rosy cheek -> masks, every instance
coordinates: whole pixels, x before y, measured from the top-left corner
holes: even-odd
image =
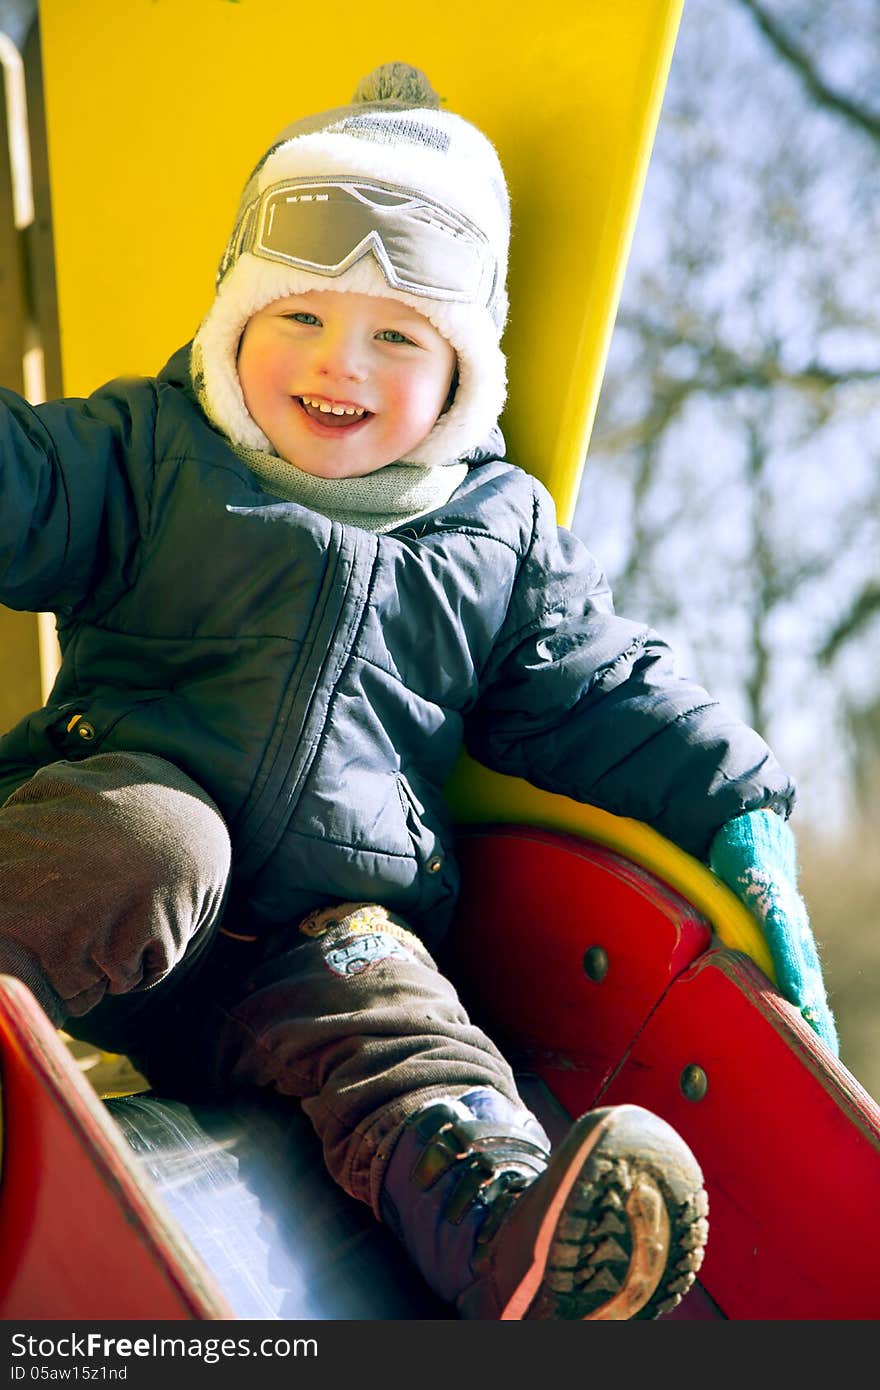
[[[445,383],[433,376],[421,383],[418,395],[418,409],[421,417],[430,417],[432,421],[438,416],[443,407],[448,393]]]
[[[265,380],[273,376],[277,367],[278,358],[277,354],[273,353],[270,347],[265,345],[260,345],[254,354],[253,369],[260,380]]]

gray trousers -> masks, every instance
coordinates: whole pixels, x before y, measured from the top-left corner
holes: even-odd
[[[329,1173],[351,1195],[378,1210],[384,1166],[406,1117],[428,1100],[488,1085],[520,1105],[512,1072],[493,1042],[470,1021],[452,985],[407,925],[375,905],[344,904],[252,939],[241,917],[223,924],[232,853],[226,826],[212,799],[176,767],[149,754],[110,753],[44,767],[14,791],[0,809],[0,970],[26,982],[57,1027],[106,1050],[128,1055],[158,1092],[184,1098],[209,1097],[265,1086],[301,1102],[322,1142]]]

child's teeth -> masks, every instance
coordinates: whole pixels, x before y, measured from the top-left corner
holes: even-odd
[[[344,407],[340,405],[335,406],[323,401],[319,401],[303,397],[303,404],[315,407],[322,413],[331,413],[337,416],[349,415],[361,417],[365,412],[364,408],[354,407]]]

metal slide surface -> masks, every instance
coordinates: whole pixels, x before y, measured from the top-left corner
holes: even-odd
[[[165,1208],[210,1271],[237,1317],[248,1319],[388,1320],[441,1318],[454,1316],[416,1276],[398,1243],[367,1208],[346,1197],[328,1177],[316,1137],[295,1101],[218,1107],[193,1106],[148,1095],[137,1095],[107,1101],[107,1108]]]

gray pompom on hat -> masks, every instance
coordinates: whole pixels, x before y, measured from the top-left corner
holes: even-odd
[[[352,104],[383,102],[395,102],[405,107],[422,107],[440,109],[441,101],[423,71],[402,62],[392,62],[380,66],[360,80],[352,98]]]
[[[337,290],[397,298],[428,318],[457,351],[458,383],[453,403],[406,462],[434,467],[465,457],[489,436],[503,407],[506,393],[506,366],[500,343],[507,314],[506,278],[511,213],[505,178],[498,155],[488,138],[466,119],[445,110],[425,74],[405,62],[383,64],[360,81],[350,105],[304,117],[283,130],[257,164],[244,189],[234,227],[219,268],[217,295],[193,342],[193,373],[205,411],[234,444],[272,454],[272,445],[246,410],[236,367],[238,345],[248,319],[275,299],[312,290]],[[289,184],[375,183],[390,198],[425,200],[422,219],[408,223],[409,251],[425,283],[413,284],[396,276],[380,245],[371,247],[368,236],[340,268],[318,268],[292,240],[288,256],[267,248],[254,229],[273,190]],[[446,292],[456,273],[479,288],[470,293]],[[369,217],[360,198],[357,216]],[[381,238],[380,205],[375,236]]]

